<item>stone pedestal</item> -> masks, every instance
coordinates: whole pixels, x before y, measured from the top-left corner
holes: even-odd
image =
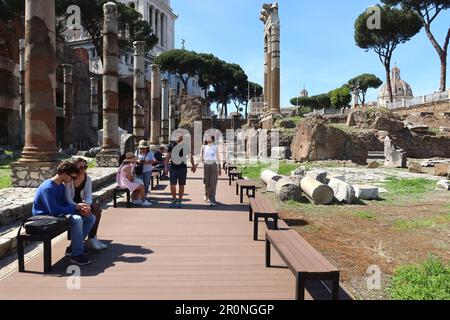
[[[55,93],[56,54],[55,29],[55,11],[54,0],[44,0],[40,1],[25,1],[25,8],[25,126],[25,142],[22,157],[18,162],[11,164],[13,187],[36,186],[54,174],[54,170],[58,164],[56,160],[57,151],[56,146],[56,116]]]

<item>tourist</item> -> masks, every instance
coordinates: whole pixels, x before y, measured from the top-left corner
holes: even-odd
[[[97,233],[102,214],[101,208],[99,204],[93,202],[92,185],[92,179],[87,174],[88,165],[86,160],[82,158],[77,158],[74,162],[78,168],[79,172],[75,180],[65,184],[66,188],[66,194],[68,203],[76,204],[83,203],[90,205],[90,211],[95,216],[96,220],[95,224],[89,234],[86,244],[88,248],[99,251],[107,248],[107,245],[100,242],[97,238]]]
[[[191,149],[189,145],[188,147],[183,141],[184,140],[183,135],[179,135],[175,142],[171,143],[169,147],[168,153],[165,161],[166,167],[170,166],[170,186],[172,197],[171,208],[182,208],[182,202],[184,194],[187,177],[187,157],[190,153],[190,159],[192,167],[192,172],[196,172],[196,168],[192,154],[189,152],[183,152]],[[177,185],[179,185],[179,189],[178,200],[177,198]]]
[[[154,157],[156,161],[155,166],[156,170],[157,169],[163,170],[163,173],[161,177],[163,180],[168,178],[166,172],[164,171],[165,165],[164,154],[166,151],[165,147],[163,146],[161,146],[158,151],[155,152]]]
[[[78,178],[79,170],[73,162],[65,161],[58,166],[56,175],[52,178],[43,182],[36,191],[32,211],[33,216],[44,215],[59,216],[70,215],[71,242],[71,246],[67,248],[66,255],[71,256],[71,263],[81,266],[89,265],[91,262],[87,255],[87,251],[84,250],[84,240],[88,235],[92,229],[96,221],[95,216],[91,214],[90,204],[82,203],[77,204],[68,202],[66,196],[66,190],[65,183],[70,183]]]
[[[149,193],[151,179],[153,168],[153,164],[155,164],[155,158],[152,151],[150,150],[150,146],[148,142],[144,140],[139,142],[138,151],[136,151],[136,155],[138,158],[137,165],[142,165],[142,174],[138,174],[137,177],[144,182],[145,195],[145,199],[147,199],[148,191]]]
[[[127,153],[123,162],[119,169],[116,179],[119,187],[130,191],[131,195],[132,204],[137,205],[148,207],[153,205],[149,202],[145,199],[145,189],[143,181],[142,181],[134,176],[133,171],[138,159],[133,152]]]
[[[222,174],[218,149],[215,143],[215,136],[211,136],[206,139],[207,144],[202,147],[201,152],[201,160],[204,165],[204,173],[205,195],[205,201],[210,203],[210,206],[217,206],[216,197],[216,190],[217,186],[218,178]]]

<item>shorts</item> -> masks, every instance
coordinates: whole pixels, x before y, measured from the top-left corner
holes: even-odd
[[[184,186],[186,185],[187,175],[187,167],[177,168],[172,168],[171,166],[170,171],[170,185],[175,185],[179,184],[180,186]]]

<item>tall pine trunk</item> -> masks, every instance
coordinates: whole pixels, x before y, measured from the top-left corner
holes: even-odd
[[[393,96],[391,80],[390,67],[390,62],[386,62],[385,64],[386,76],[386,81],[389,98],[389,102],[393,103]]]

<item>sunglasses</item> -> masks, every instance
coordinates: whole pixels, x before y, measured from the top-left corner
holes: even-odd
[[[77,179],[77,176],[74,176],[70,175],[70,176],[72,180],[73,181]]]

